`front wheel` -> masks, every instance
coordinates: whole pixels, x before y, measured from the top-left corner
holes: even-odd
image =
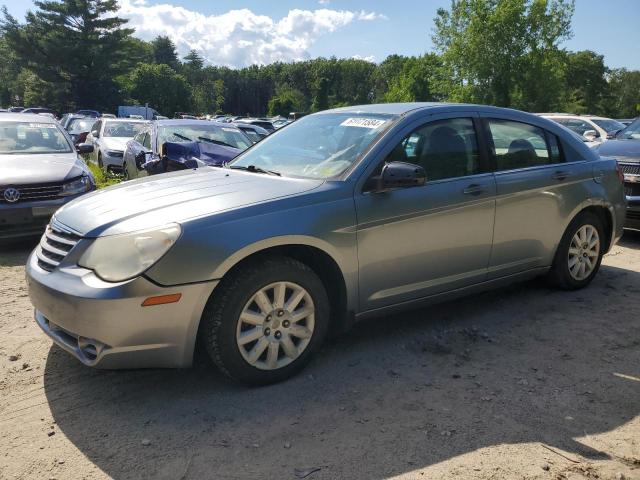
[[[271,384],[288,378],[303,368],[320,346],[326,336],[329,319],[329,301],[323,283],[307,265],[288,257],[270,257],[242,267],[221,282],[214,292],[203,314],[200,335],[212,360],[223,373],[240,382],[255,385]]]
[[[547,277],[553,285],[566,290],[573,290],[585,287],[591,282],[599,270],[606,247],[605,242],[604,228],[601,219],[596,215],[590,212],[583,212],[574,219],[566,230],[558,247],[552,268]]]

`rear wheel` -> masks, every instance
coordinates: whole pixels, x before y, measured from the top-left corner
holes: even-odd
[[[288,257],[270,257],[241,268],[222,281],[212,296],[203,315],[200,334],[210,356],[219,369],[231,378],[247,384],[260,385],[281,381],[293,375],[303,368],[320,346],[326,336],[329,317],[329,302],[323,283],[307,265]]]
[[[565,232],[557,250],[553,265],[548,277],[552,284],[563,289],[572,290],[585,287],[591,282],[599,270],[604,252],[606,248],[605,243],[604,227],[600,218],[592,212],[583,212],[574,219]]]
[[[98,165],[101,170],[104,170],[104,166],[101,154],[102,153],[98,152],[97,161]]]

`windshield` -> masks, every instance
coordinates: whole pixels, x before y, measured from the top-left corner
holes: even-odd
[[[626,127],[625,125],[615,120],[609,119],[591,119],[595,124],[606,131],[607,133],[614,132],[618,131]]]
[[[0,122],[0,154],[20,154],[25,153],[36,154],[69,153],[73,151],[71,146],[62,132],[55,124],[47,123],[21,122]]]
[[[361,155],[391,122],[397,116],[378,114],[339,113],[324,113],[304,117],[285,128],[266,138],[231,163],[232,168],[252,166],[264,170],[276,171],[283,175],[287,175],[314,178],[330,178],[341,174],[357,161]]]
[[[117,137],[132,138],[139,133],[145,128],[146,124],[141,122],[115,121],[117,122],[107,122],[104,129],[103,137]]]
[[[235,128],[229,127],[223,127],[212,124],[179,124],[162,126],[158,130],[158,145],[159,147],[166,142],[176,142],[181,143],[193,141],[207,142],[230,147],[242,150],[249,148],[252,144],[248,137]]]
[[[76,118],[78,119],[72,119],[69,123],[67,127],[67,131],[72,134],[76,134],[80,133],[89,132],[92,126],[95,122],[95,119]]]
[[[618,134],[618,138],[627,139],[631,139],[640,140],[640,116],[622,131]]]

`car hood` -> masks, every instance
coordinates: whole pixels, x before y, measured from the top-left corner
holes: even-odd
[[[152,176],[124,183],[88,194],[63,206],[55,215],[56,220],[84,236],[91,237],[132,232],[213,214],[271,200],[300,194],[322,185],[323,180],[296,179],[211,167],[204,167],[197,169],[187,170]]]
[[[100,142],[105,149],[120,151],[125,151],[127,143],[133,138],[125,137],[103,137]]]
[[[612,157],[622,161],[626,160],[633,161],[640,161],[640,140],[634,140],[622,139],[620,140],[610,140],[602,144],[598,149],[598,153],[603,156]]]
[[[8,185],[31,184],[50,182],[58,182],[77,177],[88,171],[83,161],[79,159],[76,153],[67,153],[65,154],[38,154],[0,155],[0,185]]]

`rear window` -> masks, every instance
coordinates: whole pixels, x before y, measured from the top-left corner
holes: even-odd
[[[525,168],[562,162],[562,152],[557,137],[536,126],[519,122],[495,119],[489,119],[489,126],[492,143],[492,148],[498,171]]]
[[[0,122],[0,154],[21,154],[25,153],[32,154],[70,153],[73,151],[71,146],[62,132],[55,124],[49,123],[27,122]]]

